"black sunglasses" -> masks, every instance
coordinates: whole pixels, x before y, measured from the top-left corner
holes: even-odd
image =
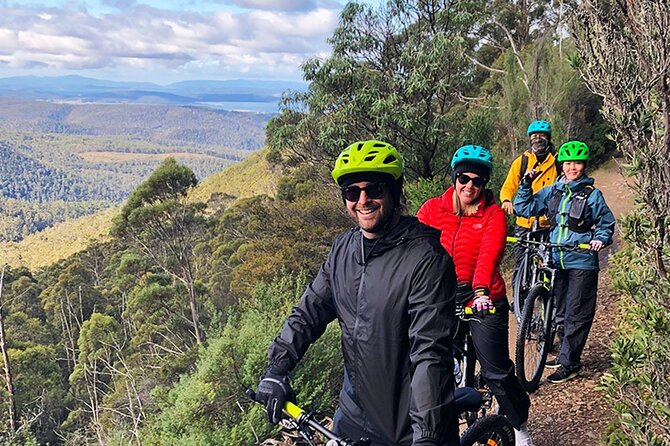
[[[488,182],[485,178],[479,177],[474,178],[462,173],[457,175],[457,178],[460,184],[465,185],[472,181],[473,186],[477,188],[481,188],[483,186]]]
[[[385,186],[381,183],[371,183],[364,187],[352,186],[341,188],[342,196],[346,201],[353,202],[357,202],[359,199],[362,191],[365,191],[367,198],[372,199],[379,199],[384,196]]]

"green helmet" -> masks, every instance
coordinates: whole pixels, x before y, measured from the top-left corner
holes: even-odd
[[[402,177],[404,169],[404,163],[397,150],[391,144],[376,140],[369,140],[355,142],[342,151],[336,160],[334,169],[332,171],[332,177],[340,185],[343,177],[351,174],[367,172],[391,175],[396,181]]]
[[[590,152],[588,146],[584,142],[578,141],[569,141],[560,146],[558,153],[557,162],[574,161],[581,161],[586,162],[589,160]]]

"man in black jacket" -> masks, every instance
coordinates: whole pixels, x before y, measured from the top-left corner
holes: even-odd
[[[309,346],[322,335],[328,323],[337,319],[341,327],[344,362],[344,381],[335,418],[335,430],[338,435],[354,439],[367,436],[374,446],[400,445],[405,446],[458,445],[457,415],[454,403],[452,340],[454,325],[454,298],[456,279],[452,260],[440,244],[438,231],[421,224],[416,218],[403,215],[402,194],[403,162],[395,148],[386,143],[372,140],[353,143],[339,155],[332,173],[341,190],[348,212],[358,227],[338,236],[322,268],[286,321],[280,334],[270,346],[268,367],[259,384],[257,395],[265,403],[271,423],[278,423],[284,403],[293,397],[288,376]]]

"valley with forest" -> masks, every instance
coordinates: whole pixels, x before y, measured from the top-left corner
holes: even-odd
[[[670,203],[666,182],[670,164],[670,52],[658,50],[667,46],[668,1],[609,2],[397,1],[379,7],[349,2],[340,15],[329,56],[311,59],[301,66],[307,89],[284,91],[277,114],[231,111],[191,104],[146,103],[140,93],[132,103],[105,95],[105,101],[73,101],[75,96],[17,100],[0,88],[0,345],[4,367],[0,389],[0,445],[64,445],[295,446],[305,444],[268,423],[264,409],[244,395],[247,388],[255,388],[266,367],[268,347],[326,257],[336,236],[353,227],[331,174],[335,157],[354,140],[377,139],[393,143],[405,160],[404,196],[409,214],[451,185],[450,161],[457,147],[470,143],[490,147],[494,161],[489,186],[496,200],[510,164],[528,145],[527,123],[539,118],[553,123],[552,144],[584,140],[592,151],[588,167],[617,213],[616,242],[603,258],[598,311],[593,338],[586,351],[584,374],[562,389],[543,381],[533,399],[529,428],[538,445],[670,445],[670,308],[667,303]],[[331,323],[290,376],[300,405],[333,415],[343,376],[339,326]],[[504,275],[509,276],[512,262],[507,255]]]

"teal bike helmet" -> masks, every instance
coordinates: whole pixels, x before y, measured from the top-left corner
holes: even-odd
[[[532,122],[528,125],[527,133],[529,137],[533,133],[544,133],[551,137],[552,132],[551,125],[549,122],[542,120],[536,120]]]
[[[451,161],[451,166],[453,170],[458,164],[465,162],[471,162],[484,165],[489,170],[491,170],[493,166],[493,158],[489,150],[481,146],[473,145],[466,145],[461,147],[455,152]]]
[[[459,148],[454,154],[451,161],[452,175],[452,181],[455,181],[458,174],[466,172],[473,172],[488,181],[493,167],[493,158],[491,152],[487,149],[481,146],[473,145],[466,145]]]

